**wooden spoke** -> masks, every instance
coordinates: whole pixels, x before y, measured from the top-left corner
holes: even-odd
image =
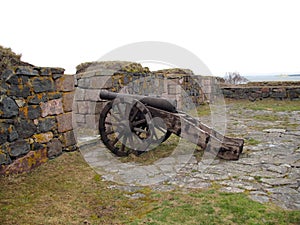
[[[110,151],[119,156],[124,156],[130,154],[131,152],[140,154],[141,153],[149,150],[149,146],[153,143],[159,143],[167,137],[168,131],[160,127],[155,127],[151,121],[152,119],[152,115],[146,106],[142,103],[136,100],[132,101],[124,99],[116,99],[116,100],[108,102],[103,109],[100,115],[99,126],[99,130],[103,143]]]
[[[111,145],[114,146],[115,146],[115,145],[121,138],[124,134],[123,133],[119,133],[119,134],[112,143]]]
[[[140,119],[142,120],[132,122],[132,124],[134,127],[145,123],[147,122],[145,118],[144,119]]]
[[[117,104],[117,107],[120,114],[121,119],[124,119],[125,117],[125,116],[121,108],[120,109],[120,104]]]
[[[116,132],[112,129],[109,131],[105,131],[105,132],[106,135],[110,135]]]
[[[125,149],[127,140],[127,136],[124,136],[121,147],[120,151],[123,152],[125,152]]]
[[[115,113],[111,113],[110,111],[110,115],[118,122],[122,121],[121,120],[121,119],[117,117]]]
[[[136,114],[140,111],[136,108],[131,109],[134,110],[132,115],[129,119],[130,122],[133,122],[134,118],[138,115]]]
[[[128,104],[126,104],[125,108],[125,112],[124,119],[128,120],[126,119],[130,120],[129,119],[131,108],[132,107]]]
[[[118,126],[118,123],[114,122],[105,121],[106,126],[107,125],[114,126]]]

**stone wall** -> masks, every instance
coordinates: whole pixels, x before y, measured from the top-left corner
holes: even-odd
[[[211,77],[198,76],[194,75],[192,71],[184,69],[169,69],[152,72],[146,67],[142,67],[142,65],[134,62],[114,61],[107,61],[105,62],[97,62],[93,64],[84,64],[78,67],[76,78],[76,88],[74,114],[76,125],[81,128],[85,128],[92,134],[98,134],[98,123],[101,110],[106,102],[100,100],[99,93],[101,89],[106,89],[110,91],[121,93],[127,93],[141,95],[162,96],[177,101],[177,107],[180,109],[187,107],[188,100],[192,100],[196,105],[212,100],[215,90],[216,80]],[[88,68],[82,68],[86,65]]]
[[[64,151],[71,151],[77,149],[74,132],[79,127],[83,133],[87,129],[98,135],[98,123],[101,111],[106,102],[99,99],[99,89],[106,89],[111,91],[135,94],[164,96],[176,100],[179,108],[185,107],[185,103],[192,99],[195,105],[213,101],[214,96],[219,96],[216,81],[213,77],[196,76],[190,70],[178,69],[170,69],[153,72],[137,63],[114,61],[109,62],[98,62],[94,65],[89,63],[87,69],[81,68],[76,75],[65,75],[63,68],[57,68],[26,66],[20,66],[13,70],[7,69],[1,74],[0,81],[0,174],[5,174],[28,171],[52,158],[60,155]],[[300,86],[275,86],[265,85],[248,86],[221,87],[225,98],[244,99],[254,100],[263,98],[286,99],[300,99]]]
[[[237,87],[223,87],[222,90],[223,94],[225,98],[240,99],[248,99],[252,101],[258,100],[259,99],[270,98],[275,99],[282,100],[286,99],[293,100],[297,99],[300,100],[300,86],[257,86],[241,87],[235,86]]]
[[[74,75],[64,75],[64,69],[60,68],[45,68],[29,66],[20,66],[13,70],[8,69],[2,73],[0,81],[0,166],[0,174],[4,174],[28,171],[33,168],[45,162],[50,158],[53,158],[59,155],[64,151],[71,151],[76,149],[76,143],[72,128],[72,108],[74,92]]]

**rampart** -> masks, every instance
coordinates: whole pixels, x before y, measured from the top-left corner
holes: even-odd
[[[60,68],[37,67],[31,66],[20,66],[14,69],[7,69],[2,73],[0,81],[0,166],[0,174],[18,173],[28,171],[52,158],[60,155],[64,151],[71,151],[76,149],[76,143],[72,129],[72,107],[74,92],[74,75],[64,75],[64,69]]]
[[[300,82],[253,82],[246,85],[228,86],[223,86],[222,91],[225,98],[238,99],[248,99],[251,101],[259,100],[269,98],[279,100],[300,100]]]
[[[107,62],[98,62],[91,64],[85,69],[78,69],[76,76],[76,88],[74,114],[76,123],[79,127],[87,129],[92,133],[97,134],[100,112],[106,102],[99,100],[99,93],[100,89],[106,89],[110,91],[142,95],[162,96],[176,101],[178,109],[188,107],[188,103],[192,102],[197,105],[212,101],[216,91],[216,79],[212,77],[206,77],[198,75],[194,75],[192,71],[187,69],[169,69],[152,72],[146,67],[142,67],[142,65],[137,63],[122,61],[109,61]]]
[[[98,62],[94,64],[89,64],[86,70],[79,69],[76,75],[66,75],[63,68],[36,67],[32,66],[19,66],[14,69],[8,69],[3,72],[0,78],[0,174],[18,173],[28,171],[61,154],[65,151],[72,151],[77,149],[77,145],[74,132],[78,129],[89,129],[94,134],[98,134],[98,123],[101,110],[105,103],[99,99],[99,89],[106,89],[111,91],[138,94],[164,96],[176,100],[179,107],[186,107],[186,97],[192,100],[195,105],[213,101],[215,96],[221,90],[225,98],[256,100],[266,98],[300,100],[300,84],[275,84],[257,83],[252,85],[224,86],[219,89],[215,78],[194,75],[191,70],[179,69],[170,69],[153,72],[137,63],[129,62],[111,61],[113,62]]]

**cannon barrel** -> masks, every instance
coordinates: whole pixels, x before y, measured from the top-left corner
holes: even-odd
[[[120,93],[111,92],[106,90],[101,90],[99,95],[101,99],[105,100],[109,100],[111,101],[117,98],[129,98],[138,100],[144,104],[149,106],[163,110],[169,112],[173,112],[173,113],[177,112],[176,107],[175,101],[172,101],[168,99],[159,97],[155,97],[139,95],[126,94]]]

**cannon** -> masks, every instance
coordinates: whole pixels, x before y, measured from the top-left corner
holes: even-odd
[[[139,154],[151,150],[169,138],[172,133],[187,140],[199,146],[203,149],[207,151],[215,152],[218,157],[227,160],[238,160],[243,149],[244,139],[225,136],[201,122],[200,120],[176,109],[175,103],[165,98],[139,95],[123,94],[101,90],[100,93],[100,98],[107,101],[107,102],[100,114],[99,125],[99,132],[103,143],[109,150],[118,156],[125,156],[132,153]]]

